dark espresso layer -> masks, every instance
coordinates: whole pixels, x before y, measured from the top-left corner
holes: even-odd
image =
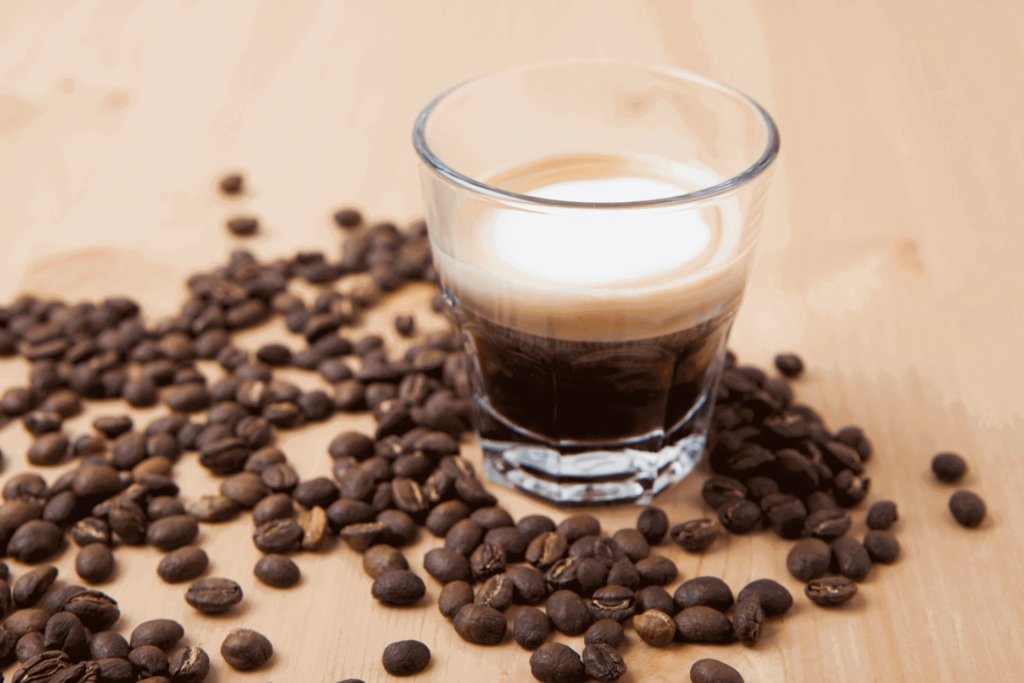
[[[545,441],[594,443],[621,441],[674,430],[696,405],[709,385],[710,373],[722,348],[739,304],[738,300],[719,314],[685,330],[650,338],[614,342],[574,341],[544,337],[518,331],[489,321],[462,307],[455,313],[464,336],[473,347],[479,364],[472,370],[476,391],[484,397],[498,417],[517,430],[541,437]],[[483,424],[483,437],[509,438],[505,429],[501,437],[489,435]]]

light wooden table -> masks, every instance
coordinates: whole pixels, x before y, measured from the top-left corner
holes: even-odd
[[[765,366],[777,350],[798,350],[811,368],[796,390],[835,426],[861,423],[875,444],[871,501],[890,496],[900,504],[902,557],[894,566],[875,568],[853,604],[831,612],[810,605],[783,567],[787,545],[768,534],[724,538],[699,558],[667,546],[657,549],[677,561],[684,577],[715,574],[737,589],[753,578],[773,576],[794,590],[798,603],[785,618],[770,623],[759,646],[649,648],[630,635],[627,681],[682,681],[692,661],[708,655],[730,662],[751,682],[1008,681],[1021,677],[1024,569],[1021,437],[1024,420],[1022,157],[1024,146],[1024,5],[1004,0],[871,2],[348,1],[294,2],[76,2],[7,0],[0,12],[0,301],[26,290],[78,300],[125,292],[141,300],[155,319],[171,313],[182,301],[185,275],[218,263],[233,245],[220,224],[241,209],[259,213],[267,228],[250,246],[263,258],[313,247],[335,252],[341,239],[327,217],[338,204],[356,203],[372,217],[406,221],[420,213],[421,199],[410,135],[414,116],[431,97],[454,82],[504,66],[557,57],[611,57],[670,64],[725,81],[751,94],[775,115],[784,139],[756,266],[731,343],[742,358]],[[226,527],[204,526],[201,540],[212,556],[211,574],[235,577],[247,593],[242,607],[222,618],[196,616],[182,599],[183,587],[165,585],[154,576],[159,554],[151,549],[118,550],[118,578],[103,588],[123,604],[122,633],[155,616],[178,619],[215,662],[210,681],[385,681],[379,658],[386,643],[410,637],[426,641],[435,657],[416,681],[530,681],[528,655],[511,641],[490,649],[465,645],[436,611],[437,583],[418,609],[381,609],[374,605],[357,555],[343,547],[298,557],[305,578],[297,589],[278,591],[255,585],[248,518]],[[930,456],[945,448],[963,453],[973,466],[964,484],[987,499],[991,517],[979,531],[958,528],[945,508],[950,492],[927,474]],[[369,416],[299,430],[282,443],[304,477],[329,473],[326,441],[344,428],[371,428]],[[270,666],[247,675],[229,670],[217,652],[226,631],[242,625],[264,632],[278,650]],[[658,499],[676,522],[702,513],[696,476]],[[29,436],[17,422],[0,431],[7,475],[21,470]],[[215,178],[226,168],[245,169],[253,188],[243,201],[227,202],[214,191]],[[383,327],[394,310],[426,310],[431,292],[423,287],[404,291],[370,323]],[[175,473],[194,491],[213,492],[217,483],[186,457]],[[514,515],[552,510],[502,489],[497,494]],[[634,522],[636,508],[600,510],[607,530]],[[2,363],[2,386],[25,382],[21,363]],[[415,568],[435,541],[425,534],[408,554]],[[74,581],[72,549],[58,559],[64,581]],[[251,346],[278,333],[268,328],[242,337]],[[70,433],[84,432],[97,409],[71,423]],[[863,509],[855,515],[854,535],[863,532]]]

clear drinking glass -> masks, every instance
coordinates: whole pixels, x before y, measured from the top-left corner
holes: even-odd
[[[416,119],[413,142],[422,160],[421,174],[431,248],[450,314],[460,330],[469,360],[474,414],[490,479],[560,503],[649,502],[653,495],[691,472],[704,450],[729,331],[741,300],[780,138],[772,119],[756,102],[732,88],[692,74],[664,67],[610,61],[560,61],[512,68],[463,83],[438,96]]]

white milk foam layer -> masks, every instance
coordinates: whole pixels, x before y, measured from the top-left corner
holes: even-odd
[[[457,214],[456,254],[448,254],[434,245],[435,261],[443,280],[465,307],[488,320],[531,334],[577,341],[616,341],[647,338],[680,331],[720,313],[732,311],[739,303],[746,272],[745,254],[737,252],[742,228],[738,205],[719,202],[702,206],[631,209],[600,208],[600,204],[650,200],[680,195],[721,182],[719,177],[699,169],[600,157],[572,157],[535,165],[491,180],[491,184],[535,197],[589,203],[591,207],[528,210],[488,206],[484,209],[469,207]]]

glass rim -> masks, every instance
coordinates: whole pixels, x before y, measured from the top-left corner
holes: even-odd
[[[778,154],[780,146],[780,136],[774,120],[760,104],[741,91],[718,81],[673,67],[626,60],[596,59],[561,59],[523,64],[482,74],[452,86],[435,97],[418,115],[413,130],[413,144],[421,160],[441,176],[472,191],[496,198],[535,206],[583,209],[612,209],[678,206],[695,203],[730,192],[751,182],[771,166]],[[649,200],[600,203],[571,201],[542,198],[501,189],[456,171],[440,159],[431,149],[426,139],[426,125],[431,114],[440,103],[454,93],[477,81],[504,73],[551,66],[580,66],[584,65],[625,66],[637,67],[701,85],[737,97],[759,114],[768,134],[767,144],[758,159],[746,169],[730,178],[709,187],[683,194]]]

